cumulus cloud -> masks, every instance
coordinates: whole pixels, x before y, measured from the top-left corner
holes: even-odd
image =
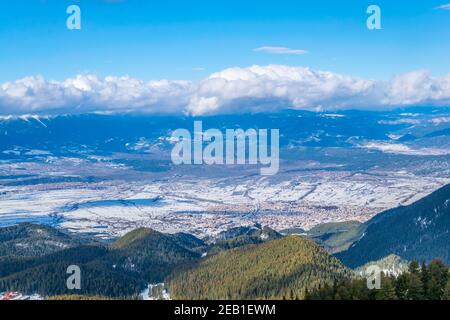
[[[181,112],[182,105],[187,104],[192,84],[187,81],[174,81],[162,80],[146,82],[127,77],[109,77],[101,78],[90,74],[67,79],[61,82],[46,80],[42,77],[29,77],[0,85],[0,114],[52,113],[114,112],[138,111],[147,112],[162,112],[166,113]]]
[[[264,111],[271,109],[291,108],[300,109],[315,109],[328,108],[335,109],[348,106],[356,106],[369,98],[376,83],[372,81],[345,76],[329,72],[315,71],[308,68],[302,68],[277,65],[255,66],[247,68],[229,68],[211,75],[198,84],[187,108],[190,114],[202,114],[215,113],[220,111],[231,112],[246,109],[250,111]]]
[[[262,46],[264,47],[260,47],[253,49],[253,51],[258,52],[263,52],[275,54],[304,54],[308,53],[308,51],[300,49],[293,49],[285,47],[273,46]]]
[[[146,82],[128,77],[109,77],[101,78],[94,75],[80,75],[61,81],[46,80],[42,77],[29,77],[12,82],[0,84],[0,115],[21,114],[45,114],[105,112],[186,113],[193,115],[201,115],[236,112],[249,112],[276,111],[282,109],[333,110],[349,108],[362,109],[388,108],[415,105],[450,106],[450,75],[435,78],[428,71],[417,71],[395,76],[389,81],[378,81],[323,71],[316,71],[309,68],[280,65],[272,65],[260,66],[257,65],[245,68],[229,68],[212,74],[199,82],[159,80]]]
[[[450,74],[440,78],[433,78],[430,72],[426,71],[416,71],[396,76],[393,78],[389,85],[387,100],[385,103],[393,105],[403,105],[426,104],[441,106],[450,104]]]

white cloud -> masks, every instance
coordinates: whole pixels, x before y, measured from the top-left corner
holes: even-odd
[[[363,109],[388,108],[413,105],[450,106],[450,75],[434,78],[428,71],[416,71],[396,76],[390,81],[377,81],[323,71],[317,71],[307,68],[282,65],[253,66],[245,68],[230,68],[217,72],[198,82],[160,80],[146,82],[128,77],[109,77],[101,78],[94,75],[80,75],[61,81],[46,80],[42,77],[28,77],[12,82],[0,83],[0,115],[46,114],[102,112],[187,113],[195,115],[222,113],[272,111],[283,109],[332,110],[350,108]]]
[[[182,105],[187,103],[192,84],[187,81],[172,81],[164,80],[145,82],[127,77],[110,77],[100,78],[90,74],[67,79],[61,82],[46,80],[42,77],[28,77],[12,82],[8,82],[0,85],[0,114],[54,113],[112,112],[121,111],[162,112],[168,113],[173,112],[181,112]]]
[[[446,10],[450,10],[450,3],[446,4],[444,4],[437,7],[436,9]]]
[[[391,80],[388,94],[389,104],[411,105],[416,104],[430,104],[445,105],[450,103],[450,75],[439,78],[433,78],[428,71],[416,71],[396,76]]]
[[[229,68],[211,75],[198,84],[187,108],[188,112],[194,114],[214,113],[219,111],[230,112],[242,110],[255,111],[261,111],[285,108],[306,109],[331,108],[337,108],[360,104],[362,100],[366,100],[373,90],[375,82],[336,74],[330,72],[314,71],[308,68],[302,68],[277,65],[269,65],[267,66],[254,66],[246,68]]]
[[[260,47],[253,49],[253,51],[258,52],[263,52],[275,54],[295,54],[299,55],[300,54],[304,54],[308,53],[308,51],[300,49],[293,49],[285,47],[273,46],[262,46],[264,47]]]

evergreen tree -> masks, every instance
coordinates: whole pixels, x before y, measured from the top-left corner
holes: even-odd
[[[414,272],[415,273],[409,273],[411,274],[407,275],[409,279],[408,280],[407,299],[414,300],[419,300],[423,299],[423,284],[418,274]]]
[[[334,298],[329,293],[325,287],[320,290],[311,292],[307,295],[311,299],[315,299],[319,300],[324,299],[351,299],[366,300],[370,299],[383,300],[403,299],[418,300],[433,299],[431,300],[450,299],[450,284],[449,267],[438,260],[433,260],[428,267],[423,262],[420,269],[416,263],[410,264],[408,271],[396,277],[382,275],[380,290],[369,290],[365,284],[365,279],[358,278],[338,283],[332,288],[335,293]]]
[[[397,279],[395,288],[397,297],[402,300],[407,299],[407,296],[409,284],[409,279],[408,275],[404,273],[404,274],[399,275]]]
[[[409,269],[408,269],[411,274],[417,274],[415,275],[419,274],[419,263],[415,260],[413,261],[409,264]]]
[[[450,300],[450,276],[447,282],[446,291],[445,297],[446,295],[446,300]]]
[[[429,266],[429,272],[430,280],[428,285],[429,297],[434,300],[445,299],[445,293],[449,276],[449,271],[448,267],[439,260],[433,260]]]
[[[430,277],[428,269],[426,264],[425,261],[423,261],[421,267],[420,272],[421,270],[421,279],[423,286],[423,293],[425,297],[428,296],[428,286],[430,279]]]
[[[389,277],[383,276],[381,280],[381,289],[377,291],[376,296],[375,294],[375,299],[380,300],[393,300],[397,299],[397,298],[395,290],[395,279]]]

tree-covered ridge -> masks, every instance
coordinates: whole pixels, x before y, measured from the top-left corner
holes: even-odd
[[[129,247],[135,244],[139,244],[140,242],[145,241],[146,238],[153,233],[157,233],[157,232],[151,229],[147,228],[138,228],[127,233],[113,242],[112,247],[116,249],[128,248]]]
[[[48,226],[31,224],[32,223],[23,223],[17,225],[1,228],[0,229],[0,257],[9,256],[18,256],[23,257],[38,256],[51,253],[74,246],[83,242],[81,239],[75,238],[68,234],[54,228]]]
[[[365,223],[366,228],[358,241],[352,244],[348,250],[335,254],[343,263],[352,268],[360,266],[367,262],[380,259],[390,254],[395,254],[408,261],[417,260],[430,262],[433,258],[438,258],[446,263],[450,263],[450,184],[449,184],[408,206],[402,206],[381,213]]]
[[[252,245],[221,252],[216,255],[206,258],[187,270],[176,273],[168,279],[170,296],[179,299],[302,299],[307,290],[311,290],[321,285],[350,278],[351,271],[313,242],[298,236],[289,236],[284,238],[257,245]]]
[[[185,245],[181,242],[178,237],[167,234],[163,234],[154,230],[142,228],[132,231],[114,243],[109,253],[103,258],[92,262],[97,266],[107,269],[114,268],[115,271],[121,271],[140,278],[152,283],[157,282],[162,282],[177,266],[195,261],[202,255],[189,249],[190,243]]]
[[[354,269],[355,274],[358,276],[364,276],[366,272],[367,268],[375,265],[379,267],[382,272],[387,275],[392,275],[397,276],[404,272],[408,271],[409,262],[396,255],[391,254],[379,260],[369,262],[358,268]]]
[[[306,232],[305,231],[305,236],[315,241],[321,246],[327,249],[328,252],[335,253],[340,252],[348,249],[350,245],[361,237],[365,229],[366,225],[356,221],[346,221],[344,222],[333,222],[320,224],[315,226]]]
[[[408,271],[401,274],[397,277],[393,275],[386,275],[382,274],[380,289],[375,289],[369,290],[367,284],[367,280],[360,277],[345,281],[340,282],[336,282],[332,285],[327,284],[309,293],[304,299],[317,300],[450,300],[450,282],[449,267],[439,260],[434,260],[427,266],[424,262],[420,267],[417,261],[410,262]]]
[[[137,294],[142,291],[149,282],[161,282],[178,266],[187,264],[199,259],[201,254],[188,249],[195,243],[202,244],[201,240],[196,241],[186,236],[163,234],[153,230],[141,228],[133,231],[119,239],[110,246],[92,245],[80,245],[37,257],[24,257],[10,256],[0,258],[0,291],[18,291],[31,294],[38,293],[45,296],[50,295],[65,295],[75,293],[66,287],[67,271],[68,265],[78,265],[82,271],[81,280],[81,290],[75,292],[78,294],[117,297],[129,297]],[[185,245],[183,239],[189,240]]]
[[[13,261],[0,261],[0,270],[2,270],[2,277],[0,277],[0,291],[17,291],[28,294],[32,294],[37,293],[44,296],[53,295],[76,294],[91,295],[124,296],[133,295],[143,287],[141,281],[137,278],[122,272],[116,271],[112,268],[103,268],[95,263],[110,254],[107,248],[95,246],[78,246],[40,257],[26,260],[14,265],[17,260]],[[81,270],[81,290],[68,290],[66,283],[68,276],[67,267],[71,265],[78,265]]]
[[[209,246],[208,250],[208,254],[215,254],[223,250],[227,250],[252,244],[259,244],[268,241],[281,238],[282,235],[269,227],[265,227],[257,226],[258,227],[246,228],[234,228],[231,230],[230,237],[220,237],[213,243]],[[243,232],[239,232],[235,229],[242,229]]]
[[[151,229],[141,228],[131,231],[110,244],[79,237],[56,229],[28,224],[0,229],[5,250],[11,253],[0,257],[0,291],[18,291],[25,294],[38,293],[45,297],[53,296],[57,299],[77,299],[82,296],[95,299],[104,297],[115,298],[140,298],[140,293],[151,283],[165,283],[172,298],[179,299],[350,299],[444,299],[449,292],[448,267],[437,260],[426,266],[420,267],[416,264],[409,265],[410,272],[399,275],[409,264],[399,257],[391,255],[375,262],[387,275],[383,276],[381,290],[368,290],[366,280],[362,278],[364,268],[352,271],[314,241],[300,236],[283,236],[270,228],[258,226],[231,229],[221,234],[215,242],[206,243],[192,235],[184,233],[164,234]],[[29,251],[29,247],[17,251],[13,248],[16,244],[48,239],[62,239],[69,247],[51,246],[42,251]],[[74,264],[81,267],[81,290],[67,290],[67,267]],[[330,233],[330,227],[336,229],[335,224],[323,227],[318,234]]]

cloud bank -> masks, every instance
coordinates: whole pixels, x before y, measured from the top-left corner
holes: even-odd
[[[260,66],[257,65],[245,68],[229,68],[213,74],[198,82],[159,80],[146,82],[128,77],[108,77],[102,78],[89,74],[80,75],[61,81],[46,80],[42,77],[28,77],[12,82],[0,83],[0,115],[47,114],[69,114],[93,112],[110,113],[120,112],[171,113],[203,115],[238,112],[251,112],[274,111],[286,108],[312,110],[361,109],[389,108],[415,105],[450,106],[450,74],[442,77],[434,77],[427,71],[416,71],[395,76],[389,81],[378,81],[323,71],[317,71],[302,67],[294,67],[282,65],[272,65]]]

